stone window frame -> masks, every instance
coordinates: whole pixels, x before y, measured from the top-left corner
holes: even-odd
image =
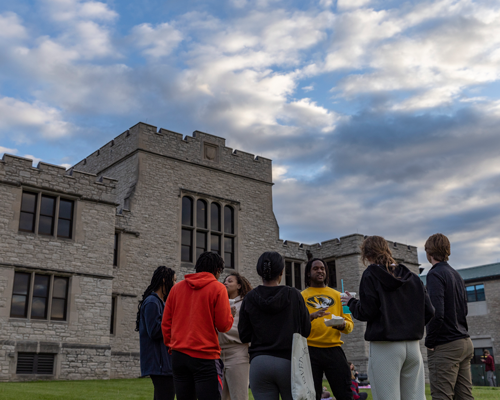
[[[67,324],[69,321],[71,292],[72,274],[56,273],[38,270],[32,270],[16,269],[14,275],[14,280],[17,273],[29,274],[30,276],[27,298],[26,315],[25,317],[15,316],[11,316],[12,308],[12,298],[14,295],[14,281],[12,281],[11,301],[9,313],[9,319],[14,320],[20,320],[34,322],[40,321],[41,322],[60,323]],[[47,297],[46,316],[45,318],[37,318],[31,316],[32,310],[34,286],[36,275],[49,276],[49,284]],[[64,319],[52,318],[52,306],[54,298],[54,278],[63,278],[67,279],[66,293],[65,302],[66,300],[65,311],[65,315]]]
[[[206,233],[207,239],[205,247],[207,251],[212,251],[211,241],[212,233],[220,237],[220,249],[218,253],[225,259],[225,238],[232,239],[233,245],[233,266],[229,267],[225,264],[225,269],[231,271],[237,271],[239,262],[239,242],[238,238],[239,226],[238,219],[240,208],[240,203],[236,201],[207,194],[181,189],[180,196],[180,207],[179,252],[179,258],[181,261],[181,266],[188,268],[192,268],[195,264],[197,259],[196,255],[197,249],[197,232]],[[191,261],[182,260],[182,237],[183,231],[191,231]],[[192,199],[192,225],[187,225],[182,223],[183,201],[184,196]],[[198,200],[202,200],[206,202],[206,228],[197,227],[197,208]],[[214,203],[220,205],[220,215],[219,219],[220,225],[220,231],[216,231],[212,230],[211,212],[211,207]],[[233,233],[226,233],[224,227],[224,213],[226,207],[231,207],[233,214]]]
[[[486,301],[486,298],[485,287],[484,283],[475,283],[473,284],[465,285],[467,302],[470,303],[478,302],[482,302]],[[477,286],[482,286],[482,297],[483,298],[479,299]],[[470,293],[474,293],[475,300],[469,300],[469,295]],[[468,289],[470,288],[475,288],[472,290]]]
[[[34,234],[35,236],[51,238],[60,240],[73,241],[75,240],[77,215],[78,199],[77,197],[69,195],[62,195],[58,193],[29,187],[25,187],[22,191],[21,196],[21,200],[19,206],[19,218],[17,219],[18,225],[18,232],[22,234]],[[53,233],[49,235],[47,234],[39,233],[39,226],[41,207],[41,202],[42,196],[47,196],[55,198],[53,229]],[[22,198],[25,193],[36,194],[36,200],[34,216],[35,217],[33,230],[24,230],[20,229],[21,214],[22,206]],[[61,200],[71,201],[73,203],[71,225],[71,234],[69,238],[64,236],[58,236],[58,228],[60,204]]]
[[[337,267],[336,260],[335,258],[328,258],[324,260],[327,265],[325,266],[328,268],[330,268],[330,265],[327,264],[334,262],[332,263],[334,263],[333,267],[335,272],[335,286],[332,286],[332,277],[331,270],[329,269],[329,277],[330,283],[329,281],[328,287],[335,289],[339,288],[338,287],[339,279],[338,275],[338,271]]]
[[[291,258],[286,257],[285,260],[284,285],[296,288],[301,291],[305,289],[305,283],[304,276],[305,268],[304,261],[302,260]],[[296,283],[297,273],[297,267],[300,279],[300,287],[297,287],[297,281]]]

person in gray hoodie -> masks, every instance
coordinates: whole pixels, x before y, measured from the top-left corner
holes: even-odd
[[[349,295],[341,300],[348,305],[353,317],[361,321],[367,321],[365,340],[370,341],[369,375],[372,388],[373,400],[425,400],[424,368],[419,341],[423,337],[425,325],[431,320],[434,314],[434,309],[423,284],[419,277],[402,264],[398,265],[393,258],[386,240],[379,236],[371,236],[366,238],[361,247],[362,261],[371,263],[362,275],[359,290],[360,299],[358,300]]]
[[[259,259],[257,266],[257,272],[262,278],[263,284],[254,289],[246,295],[241,305],[238,329],[241,343],[251,343],[249,348],[250,362],[250,386],[255,400],[278,400],[280,395],[282,400],[292,400],[291,385],[291,364],[293,333],[299,333],[305,337],[309,336],[311,329],[310,315],[300,292],[295,288],[279,285],[283,276],[284,260],[278,252],[264,252]]]

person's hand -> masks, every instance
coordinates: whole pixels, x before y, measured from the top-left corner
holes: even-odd
[[[236,315],[237,310],[236,306],[232,306],[231,309],[231,313],[233,317]]]
[[[336,329],[340,331],[344,330],[346,326],[346,321],[344,320],[343,324],[339,326],[332,326],[333,329]]]
[[[328,308],[323,308],[315,312],[310,314],[310,321],[312,321],[317,318],[324,317],[322,316],[330,315],[330,313],[326,311],[327,309]]]
[[[432,348],[426,348],[429,350],[433,351],[436,349]]]
[[[343,306],[347,305],[350,300],[350,299],[355,298],[347,291],[345,292],[346,296],[341,296],[341,301]]]

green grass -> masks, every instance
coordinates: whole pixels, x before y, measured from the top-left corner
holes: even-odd
[[[0,399],[5,400],[55,400],[59,399],[84,400],[120,400],[124,399],[145,400],[151,400],[153,397],[153,387],[150,379],[118,379],[116,380],[63,381],[43,381],[20,383],[0,383]],[[475,400],[496,400],[500,399],[500,388],[480,387],[473,387],[473,393]],[[428,384],[426,390],[426,396],[428,400],[431,400],[430,391]],[[368,399],[372,400],[370,390],[366,390],[360,389],[369,393]],[[328,383],[325,381],[323,385],[329,387]],[[250,393],[250,400],[254,400],[252,395]]]

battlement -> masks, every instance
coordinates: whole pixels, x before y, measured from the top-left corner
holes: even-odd
[[[75,165],[74,169],[95,173],[100,173],[125,157],[139,150],[218,170],[272,183],[272,161],[246,152],[226,147],[226,139],[205,132],[195,131],[192,136],[185,136],[179,133],[140,122],[112,140]]]
[[[24,186],[47,191],[52,191],[56,193],[63,193],[95,201],[102,201],[114,204],[116,195],[115,190],[116,184],[116,180],[72,169],[67,170],[63,167],[43,162],[39,162],[37,166],[33,168],[33,160],[8,154],[5,154],[0,162],[0,178],[1,182],[15,186]]]

